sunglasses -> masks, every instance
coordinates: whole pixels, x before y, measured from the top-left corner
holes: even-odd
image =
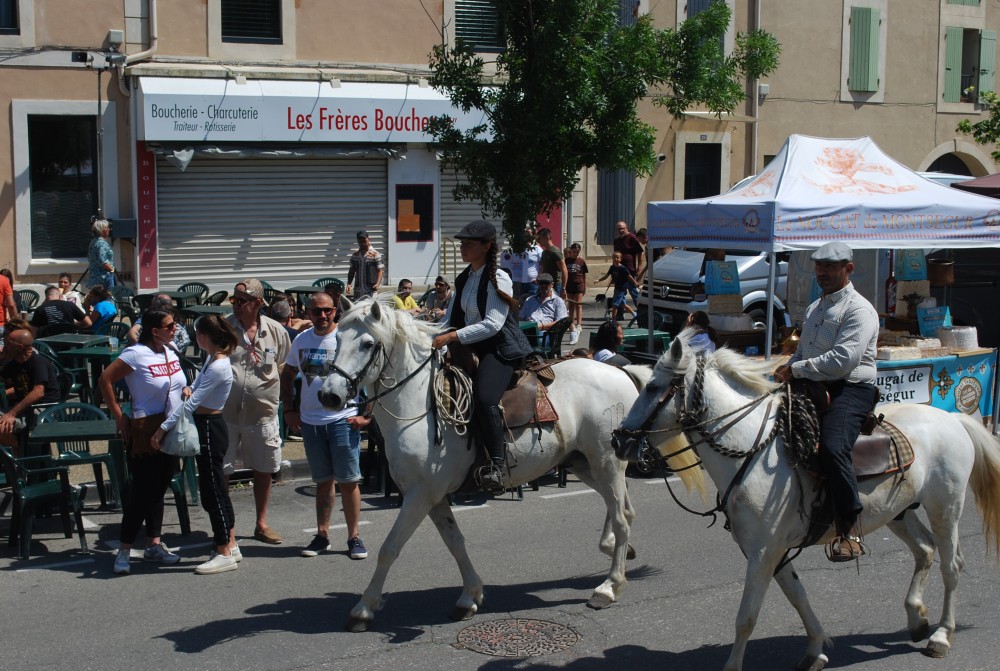
[[[171,322],[167,324],[163,324],[158,328],[162,329],[167,330],[174,330],[177,325],[176,322]]]
[[[234,306],[240,306],[249,303],[250,299],[243,298],[239,297],[230,297],[229,302]]]
[[[314,314],[331,314],[335,312],[335,308],[329,307],[323,307],[319,308],[310,308],[310,312]]]

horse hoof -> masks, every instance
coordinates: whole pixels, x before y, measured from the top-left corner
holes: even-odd
[[[602,594],[594,594],[587,603],[587,607],[597,610],[606,608],[614,603],[612,599],[606,595]]]
[[[627,560],[632,560],[636,558],[637,554],[633,546],[630,543],[627,548],[626,557]]]
[[[922,652],[926,656],[938,659],[946,657],[950,649],[948,645],[932,641],[931,641]]]
[[[449,616],[452,621],[463,621],[472,619],[477,611],[475,608],[466,608],[455,606]]]
[[[920,623],[916,629],[910,631],[910,638],[911,642],[917,643],[929,637],[929,622],[925,620]]]
[[[796,671],[819,671],[825,667],[829,660],[825,654],[821,654],[818,656],[808,656],[799,661],[795,668]]]
[[[352,617],[348,621],[346,627],[349,632],[356,633],[360,633],[368,631],[371,621],[354,617]]]

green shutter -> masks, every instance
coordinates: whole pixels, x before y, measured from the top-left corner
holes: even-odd
[[[963,28],[947,26],[946,31],[944,87],[943,100],[947,102],[960,102],[961,92],[961,75]]]
[[[962,5],[969,6],[980,6],[980,0],[948,0],[948,4]]]
[[[977,94],[995,90],[995,76],[997,40],[997,33],[993,31],[988,31],[984,30],[981,34],[980,47],[979,78]]]
[[[850,53],[848,87],[851,91],[876,92],[879,86],[879,41],[880,13],[877,8],[863,7],[851,7],[850,26]]]

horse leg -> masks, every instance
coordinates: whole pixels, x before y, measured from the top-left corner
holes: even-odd
[[[430,509],[429,514],[443,540],[458,564],[463,580],[463,592],[451,614],[451,619],[456,621],[471,619],[476,613],[483,600],[483,583],[473,566],[466,550],[465,539],[458,526],[446,497]]]
[[[735,640],[729,657],[724,667],[724,671],[741,671],[747,643],[755,627],[764,598],[779,558],[776,553],[768,548],[743,548],[748,560],[742,597],[735,625]]]
[[[605,581],[595,589],[587,605],[595,609],[602,609],[617,601],[625,582],[625,563],[628,555],[636,556],[628,541],[631,521],[635,515],[634,509],[629,510],[630,506],[624,475],[624,467],[616,461],[605,465],[592,465],[592,469],[581,469],[575,473],[582,481],[600,494],[604,500],[607,507],[607,511],[604,529],[599,546],[602,552],[610,555],[612,559],[611,569]],[[614,538],[613,548],[610,543],[612,533]]]
[[[351,611],[347,626],[348,630],[354,632],[365,632],[374,618],[374,612],[381,608],[384,583],[389,570],[402,548],[429,512],[431,504],[420,490],[407,491],[398,516],[385,540],[379,549],[376,569],[360,600]]]
[[[829,660],[823,652],[824,644],[832,644],[812,608],[803,585],[793,567],[790,561],[774,577],[787,599],[799,614],[805,627],[808,639],[806,655],[798,663],[795,667],[796,671],[818,671],[824,667]]]
[[[959,546],[958,521],[961,516],[964,501],[961,496],[939,510],[933,510],[938,507],[925,505],[931,525],[931,529],[937,541],[940,557],[940,569],[945,587],[941,620],[936,631],[932,634],[924,651],[925,655],[936,658],[943,658],[950,650],[955,628],[956,595],[959,573],[962,567],[962,558]]]
[[[913,510],[905,510],[902,520],[892,520],[887,526],[910,550],[914,557],[915,565],[905,602],[905,609],[907,616],[907,628],[912,642],[917,642],[927,638],[930,632],[927,616],[928,609],[923,602],[923,594],[935,554],[935,546],[934,539]]]

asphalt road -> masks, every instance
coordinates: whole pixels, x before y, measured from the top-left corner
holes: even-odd
[[[393,503],[371,489],[365,490],[362,535],[373,554],[363,562],[348,559],[342,529],[334,531],[334,551],[311,559],[297,553],[311,538],[314,525],[312,487],[307,480],[288,480],[274,490],[271,524],[286,537],[283,546],[268,546],[252,540],[252,492],[246,488],[232,492],[245,560],[238,571],[208,577],[192,574],[211,549],[207,516],[193,508],[193,535],[180,538],[173,507],[168,505],[165,541],[185,557],[179,565],[166,567],[134,563],[131,577],[113,576],[111,568],[120,515],[87,507],[91,555],[81,556],[53,519],[38,520],[34,558],[14,561],[12,548],[0,544],[0,630],[4,669],[347,669],[662,669],[692,671],[721,668],[729,652],[746,562],[720,524],[706,530],[704,520],[682,512],[670,499],[661,480],[629,479],[638,514],[632,540],[640,556],[629,564],[629,583],[620,602],[603,611],[592,611],[584,604],[609,567],[607,559],[595,549],[604,514],[601,499],[571,478],[568,489],[547,481],[538,492],[526,491],[524,500],[491,499],[457,507],[455,514],[467,538],[469,552],[487,586],[485,607],[471,622],[453,623],[447,617],[461,589],[458,571],[430,522],[424,522],[407,545],[387,581],[388,598],[371,631],[357,635],[344,631],[345,620],[375,568],[375,554],[398,512]],[[795,562],[822,623],[836,642],[828,668],[954,671],[995,668],[999,587],[997,562],[986,556],[979,519],[970,500],[960,528],[966,568],[961,578],[957,633],[952,654],[945,660],[926,659],[907,638],[902,602],[913,564],[903,545],[883,530],[868,534],[873,554],[861,561],[859,576],[853,564],[830,564],[816,547]],[[569,626],[581,639],[565,651],[521,660],[492,657],[455,646],[460,631],[469,625],[507,618],[532,618]],[[746,669],[788,669],[800,658],[806,644],[798,618],[777,589],[770,590],[746,657]],[[939,574],[934,570],[926,593],[932,622],[938,617],[942,592]]]

